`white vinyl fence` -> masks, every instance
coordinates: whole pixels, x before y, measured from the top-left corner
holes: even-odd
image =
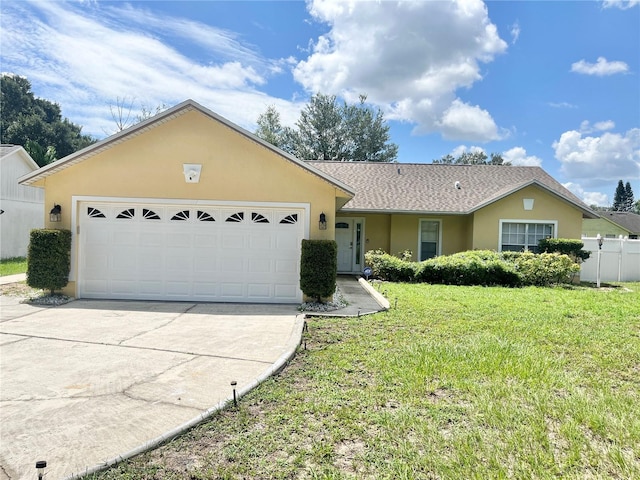
[[[625,238],[604,238],[602,248],[600,251],[600,279],[602,282],[611,281],[640,281],[640,240],[632,240]],[[593,237],[584,237],[581,239],[584,244],[583,249],[591,252],[591,257],[581,265],[581,272],[580,277],[581,281],[597,282],[598,259],[599,255],[597,238]]]

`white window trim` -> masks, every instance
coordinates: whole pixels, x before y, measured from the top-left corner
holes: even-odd
[[[508,223],[544,224],[546,225],[550,224],[553,225],[553,238],[557,238],[558,232],[558,220],[548,220],[526,219],[499,219],[499,230],[497,250],[501,252],[502,250],[502,246],[503,224]]]
[[[416,253],[417,253],[416,257],[419,262],[421,257],[422,233],[422,221],[434,222],[438,223],[438,242],[436,256],[442,256],[442,219],[424,218],[420,218],[419,220],[418,237],[418,241]]]

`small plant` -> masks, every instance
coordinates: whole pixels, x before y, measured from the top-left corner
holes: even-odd
[[[381,250],[373,250],[365,253],[365,263],[372,268],[372,275],[376,278],[388,281],[405,282],[411,282],[415,280],[417,263],[409,260],[405,260],[389,254]]]
[[[315,301],[320,302],[334,294],[336,288],[337,268],[337,245],[335,241],[329,240],[305,240],[302,241],[301,261],[300,288],[305,295]]]
[[[67,286],[70,267],[71,234],[69,230],[35,229],[31,231],[30,242],[28,250],[27,283],[30,287],[47,290],[53,295],[55,291]]]
[[[547,239],[541,239],[538,244],[540,252],[551,253],[558,253],[568,255],[571,259],[577,263],[585,262],[590,257],[591,251],[583,250],[584,244],[582,241],[575,239],[569,239],[549,238]]]

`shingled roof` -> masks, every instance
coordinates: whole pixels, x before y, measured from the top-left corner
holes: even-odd
[[[613,222],[627,230],[631,233],[636,234],[640,234],[640,215],[630,212],[604,211],[600,212],[600,216],[609,220]]]
[[[537,185],[580,209],[586,218],[597,218],[596,214],[577,197],[539,167],[479,165],[456,165],[356,162],[337,162],[309,161],[314,167],[352,187],[357,194],[340,210],[344,212],[379,212],[383,213],[400,212],[450,214],[468,214],[530,185]]]

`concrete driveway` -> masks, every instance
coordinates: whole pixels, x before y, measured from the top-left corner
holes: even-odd
[[[16,298],[0,296],[0,479],[36,479],[35,462],[47,460],[46,479],[62,479],[83,473],[154,444],[207,416],[232,398],[231,381],[235,381],[240,396],[286,363],[299,344],[304,320],[294,306],[78,300],[58,307],[42,307],[20,304]]]

